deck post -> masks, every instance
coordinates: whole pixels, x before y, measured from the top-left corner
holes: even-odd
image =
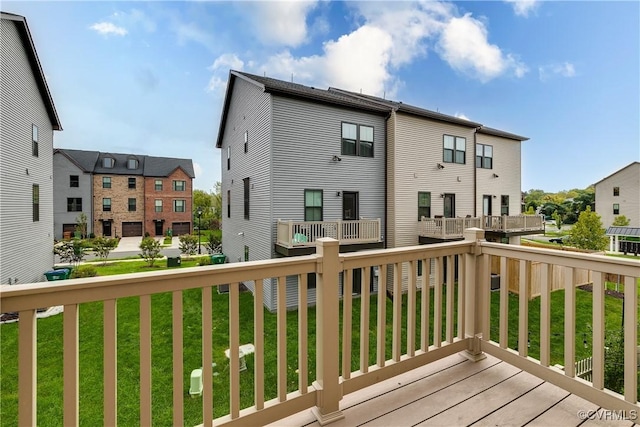
[[[339,403],[342,398],[342,392],[339,380],[339,307],[338,277],[340,272],[339,241],[331,238],[319,238],[317,242],[317,255],[319,256],[317,268],[316,309],[316,381],[313,382],[313,386],[317,391],[316,407],[312,408],[312,411],[321,425],[325,425],[344,418],[344,414],[339,409]]]
[[[481,282],[480,278],[482,274],[487,273],[482,271],[482,264],[479,259],[481,255],[481,248],[478,241],[484,241],[484,230],[477,228],[470,228],[464,231],[464,236],[465,240],[474,242],[472,253],[468,253],[464,255],[465,268],[464,283],[465,290],[464,299],[465,321],[465,337],[468,342],[467,350],[459,354],[473,361],[478,361],[487,357],[481,350],[480,343],[482,336],[481,323],[482,311],[479,304],[481,300],[480,295],[481,287],[479,286]]]

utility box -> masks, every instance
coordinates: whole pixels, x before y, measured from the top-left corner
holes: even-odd
[[[65,280],[69,278],[71,270],[66,268],[64,269],[58,269],[45,272],[44,274],[47,280],[48,281]]]
[[[224,254],[215,254],[211,255],[211,260],[212,264],[224,264],[226,260],[226,255]]]
[[[167,257],[167,267],[179,267],[181,264],[181,259],[178,255],[178,257]]]
[[[190,388],[189,393],[191,397],[201,396],[203,391],[202,369],[195,369],[191,372],[190,381]]]
[[[500,275],[496,274],[491,274],[491,290],[499,290],[500,288]]]

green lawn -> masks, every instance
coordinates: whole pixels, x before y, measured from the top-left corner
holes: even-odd
[[[87,303],[80,306],[80,424],[90,426],[101,422],[103,407],[102,303]],[[139,307],[137,297],[118,300],[118,421],[120,425],[137,425],[139,418],[138,410],[139,394],[138,378],[139,368]],[[38,425],[61,425],[62,418],[62,315],[38,320]],[[159,294],[152,297],[152,375],[153,423],[159,425],[172,424],[171,294]],[[188,394],[190,371],[201,366],[201,290],[190,290],[183,293],[184,311],[184,379],[185,425],[201,424],[201,398],[190,398]],[[228,413],[229,364],[223,352],[228,346],[228,296],[214,291],[212,296],[213,312],[213,358],[217,365],[214,369],[214,417]],[[0,325],[2,357],[0,368],[1,414],[0,426],[17,425],[17,323]],[[277,394],[276,347],[276,314],[265,311],[265,399],[274,398]],[[588,349],[583,347],[583,333],[591,322],[591,293],[577,289],[576,358],[590,356],[590,334],[586,334]],[[297,353],[298,337],[297,311],[287,312],[287,342],[288,390],[297,390]],[[563,292],[552,293],[552,363],[563,363]],[[253,296],[248,292],[240,294],[240,344],[253,343]],[[98,268],[100,276],[124,272],[157,270],[166,267],[166,261],[161,261],[151,270],[142,262],[117,262]],[[529,301],[530,355],[537,358],[539,349],[539,298]],[[241,374],[241,407],[250,407],[253,403],[253,358],[250,354],[247,358],[248,371]],[[359,367],[359,348],[360,298],[353,299],[352,371]],[[308,312],[309,384],[315,376],[315,308],[311,307]],[[509,345],[517,348],[517,331],[518,311],[517,296],[511,294],[509,302]],[[607,328],[619,328],[622,300],[606,297]],[[377,295],[370,299],[370,347],[369,364],[375,364]],[[392,301],[386,298],[386,359],[391,358]],[[497,340],[497,299],[500,295],[494,291],[492,295],[492,339]],[[403,298],[402,353],[406,353],[406,294]],[[196,261],[183,260],[182,266],[195,265]],[[415,334],[420,335],[419,319]],[[430,308],[433,314],[433,289]],[[420,302],[416,318],[420,319]],[[416,350],[421,341],[416,338]]]

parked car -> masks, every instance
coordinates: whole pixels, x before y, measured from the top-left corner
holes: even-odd
[[[549,242],[552,243],[556,243],[562,245],[568,242],[569,236],[560,236],[562,237],[553,238],[549,239]]]

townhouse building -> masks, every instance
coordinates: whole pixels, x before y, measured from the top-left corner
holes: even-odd
[[[640,162],[636,161],[631,163],[602,179],[594,184],[595,190],[595,210],[601,218],[604,227],[608,227],[612,225],[616,217],[620,215],[626,216],[630,221],[629,227],[640,227]]]
[[[32,283],[44,280],[43,273],[51,269],[55,258],[52,251],[54,218],[53,209],[53,145],[54,131],[61,131],[62,127],[25,17],[0,11],[0,64],[2,77],[0,83],[0,195],[0,284]]]

